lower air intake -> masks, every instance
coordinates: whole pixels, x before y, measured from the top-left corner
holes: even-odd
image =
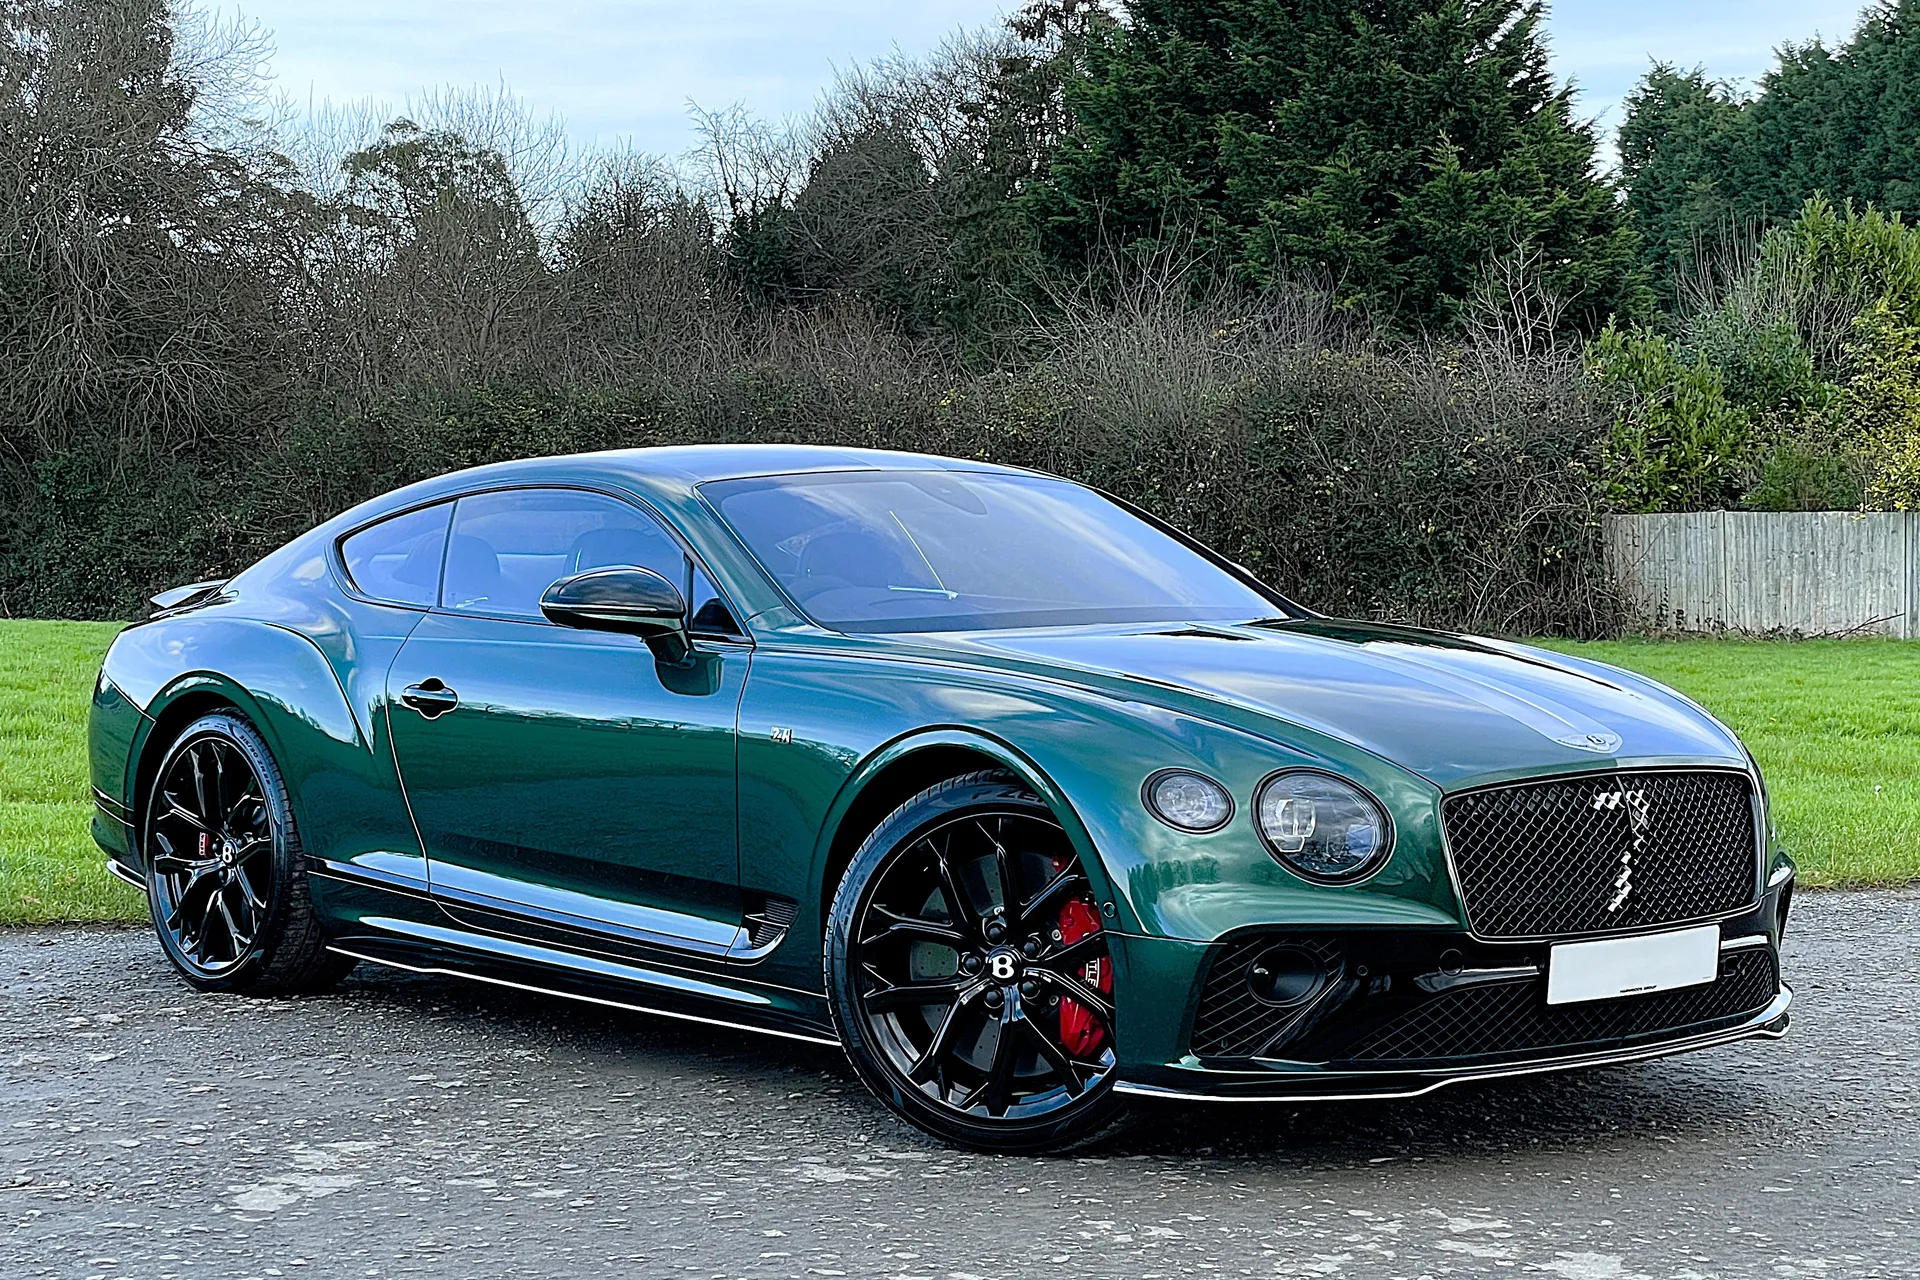
[[[1337,978],[1342,968],[1342,953],[1337,941],[1323,938],[1289,938],[1266,935],[1228,943],[1214,958],[1202,989],[1191,1046],[1196,1057],[1247,1058],[1263,1055],[1285,1039],[1315,1006],[1311,990],[1301,999],[1276,998],[1255,972],[1257,964],[1277,950],[1295,953],[1307,966],[1318,965],[1323,979],[1313,990],[1321,990]]]
[[[1462,988],[1434,997],[1383,1026],[1352,1049],[1348,1060],[1375,1066],[1386,1063],[1421,1064],[1463,1059],[1537,1055],[1546,1052],[1606,1049],[1634,1039],[1691,1032],[1703,1033],[1744,1020],[1767,1006],[1778,992],[1778,976],[1773,954],[1757,947],[1724,955],[1716,982],[1667,992],[1570,1005],[1547,1005],[1545,980],[1516,981]]]

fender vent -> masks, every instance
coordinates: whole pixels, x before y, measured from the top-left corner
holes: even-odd
[[[769,895],[760,897],[756,909],[749,911],[743,922],[748,932],[748,944],[756,950],[769,945],[782,937],[797,917],[798,903],[793,900]]]

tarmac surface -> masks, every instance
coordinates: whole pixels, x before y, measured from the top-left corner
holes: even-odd
[[[1417,1101],[1296,1107],[1156,1105],[1119,1139],[1089,1157],[1001,1159],[950,1151],[896,1122],[868,1097],[835,1051],[364,967],[334,996],[274,1003],[196,994],[173,978],[151,936],[134,930],[0,930],[0,1278],[894,1276],[937,1278],[1545,1275],[1569,1280],[1920,1277],[1920,892],[1879,894],[1804,894],[1796,905],[1786,973],[1798,996],[1793,1035],[1628,1067],[1453,1088]]]

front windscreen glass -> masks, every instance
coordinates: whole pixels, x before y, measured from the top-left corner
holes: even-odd
[[[872,633],[1145,622],[1255,620],[1281,613],[1280,603],[1168,534],[1083,487],[1049,478],[977,472],[887,471],[801,474],[707,483],[701,488],[727,524],[813,621],[836,630]]]

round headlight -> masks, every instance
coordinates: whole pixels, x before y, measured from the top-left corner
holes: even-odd
[[[1179,830],[1191,833],[1207,833],[1223,828],[1233,815],[1233,799],[1223,786],[1204,775],[1182,770],[1165,770],[1150,776],[1143,790],[1145,802],[1150,812],[1161,821]]]
[[[1270,850],[1284,865],[1306,877],[1325,880],[1348,880],[1373,867],[1389,848],[1392,836],[1389,822],[1381,804],[1365,791],[1330,775],[1309,771],[1293,771],[1275,775],[1264,782],[1256,794],[1257,825]]]

